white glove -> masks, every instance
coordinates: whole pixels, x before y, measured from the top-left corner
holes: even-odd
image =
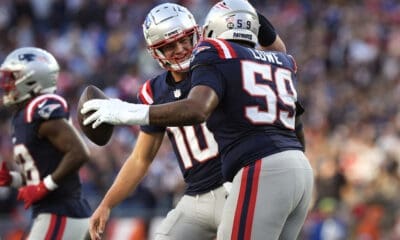
[[[80,113],[85,114],[91,111],[95,111],[83,121],[83,125],[88,125],[92,123],[92,127],[93,129],[97,127],[102,123],[106,123],[114,125],[149,125],[149,105],[128,103],[117,99],[93,99],[84,103]]]

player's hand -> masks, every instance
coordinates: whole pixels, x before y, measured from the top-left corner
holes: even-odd
[[[45,197],[48,193],[49,191],[46,187],[43,181],[42,181],[37,185],[28,185],[19,189],[19,193],[18,194],[17,199],[20,200],[24,201],[24,205],[25,209],[29,208],[32,204],[40,200]]]
[[[103,232],[104,234],[106,224],[109,218],[111,209],[107,207],[100,205],[99,206],[92,215],[89,221],[89,230],[90,236],[92,240],[101,240],[102,238]]]
[[[148,125],[149,121],[149,106],[142,104],[134,104],[125,102],[118,99],[93,99],[84,103],[80,113],[85,114],[92,111],[95,111],[83,121],[84,126],[91,124],[94,129],[103,123],[106,123],[114,125]]]
[[[3,161],[1,166],[0,173],[0,186],[10,186],[11,184],[12,178],[9,169],[8,169],[5,161]]]

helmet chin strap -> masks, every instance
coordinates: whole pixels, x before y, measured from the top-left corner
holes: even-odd
[[[166,61],[164,64],[165,68],[166,68],[171,71],[182,72],[187,72],[189,68],[190,60],[191,59],[188,59],[180,63],[176,63],[172,64],[171,63]]]

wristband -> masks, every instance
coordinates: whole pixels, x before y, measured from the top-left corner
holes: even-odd
[[[51,176],[52,175],[49,175],[45,177],[43,181],[44,184],[47,189],[51,191],[55,190],[58,186],[54,181]]]
[[[134,125],[149,125],[149,115],[150,105],[142,104],[137,104],[125,103],[127,104],[125,110],[124,108],[120,116],[121,121],[123,124]]]

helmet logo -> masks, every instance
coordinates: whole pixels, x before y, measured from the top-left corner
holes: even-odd
[[[214,6],[217,8],[226,9],[231,9],[223,2],[220,2]]]
[[[37,55],[35,55],[31,53],[28,53],[24,54],[18,55],[18,59],[21,61],[25,61],[24,60],[28,62],[34,61],[36,56]]]
[[[36,60],[47,63],[50,63],[50,60],[44,56],[40,56],[39,54],[39,56],[31,53],[27,53],[19,55],[18,56],[18,60],[23,61],[31,62]]]

